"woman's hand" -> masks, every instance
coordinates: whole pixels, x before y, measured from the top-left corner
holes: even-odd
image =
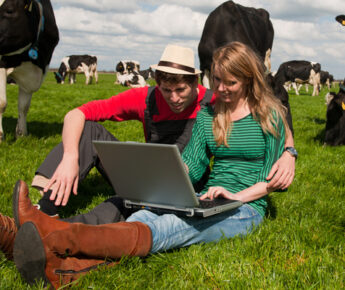
[[[47,192],[51,188],[52,192],[50,196],[50,200],[55,200],[55,205],[58,206],[60,205],[65,206],[69,199],[72,190],[75,195],[77,195],[77,191],[79,178],[79,169],[78,158],[72,155],[64,154],[64,156],[53,175],[49,182],[44,189],[44,192]]]
[[[292,182],[294,178],[295,172],[295,157],[293,157],[290,153],[286,152],[285,151],[282,155],[272,167],[272,168],[269,174],[266,179],[271,181],[267,184],[267,188],[269,192],[279,189],[283,190],[289,187]]]
[[[208,199],[212,200],[217,198],[220,197],[232,200],[239,200],[238,197],[237,198],[235,194],[233,194],[224,188],[220,186],[217,186],[213,187],[209,187],[208,191],[200,197],[201,200]]]

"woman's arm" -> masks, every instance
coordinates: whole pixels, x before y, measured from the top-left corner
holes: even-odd
[[[289,187],[292,182],[294,178],[295,172],[295,164],[296,158],[292,156],[289,152],[285,151],[273,166],[266,179],[269,181],[268,186],[269,190],[272,191],[279,189],[283,190]],[[285,147],[294,147],[294,142],[291,131],[289,129],[286,135]]]
[[[248,202],[256,200],[268,194],[269,192],[267,188],[267,183],[265,182],[259,182],[241,191],[234,194],[230,192],[224,188],[219,186],[214,187],[210,187],[207,192],[200,197],[200,199],[213,199],[221,197],[228,199],[234,200],[238,200],[244,202]]]

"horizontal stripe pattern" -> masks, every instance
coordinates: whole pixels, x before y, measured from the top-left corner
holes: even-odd
[[[193,129],[193,133],[190,141],[183,153],[184,162],[188,165],[190,177],[193,183],[200,179],[210,162],[209,155],[214,156],[213,167],[207,184],[202,192],[206,192],[209,186],[221,186],[234,194],[259,182],[266,182],[266,178],[273,164],[283,152],[285,138],[276,138],[270,134],[264,134],[259,123],[255,120],[251,114],[239,120],[233,122],[231,133],[228,139],[229,148],[223,145],[217,146],[213,135],[212,124],[214,113],[212,107],[207,107],[199,112]],[[267,205],[264,197],[261,199],[248,203],[264,215]],[[281,121],[279,128],[280,136],[284,136],[284,129]]]

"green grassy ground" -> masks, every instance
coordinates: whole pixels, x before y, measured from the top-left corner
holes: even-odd
[[[295,145],[300,155],[296,164],[296,178],[287,192],[271,194],[269,215],[256,231],[243,238],[239,237],[217,243],[197,245],[160,254],[152,255],[144,259],[134,258],[123,258],[116,267],[101,269],[83,277],[73,289],[139,289],[143,288],[156,289],[218,289],[245,289],[250,288],[273,289],[340,289],[345,287],[345,210],[344,195],[345,191],[344,166],[345,146],[335,147],[323,147],[326,110],[324,98],[325,90],[317,97],[313,97],[302,89],[301,95],[295,96],[291,90],[290,101],[295,131]],[[14,136],[17,114],[17,86],[8,86],[8,104],[3,121],[6,139],[0,146],[0,211],[4,214],[12,216],[11,207],[12,190],[16,180],[20,178],[30,183],[36,169],[54,145],[60,142],[64,114],[69,110],[90,100],[110,97],[126,88],[114,85],[114,75],[101,73],[99,84],[85,86],[83,77],[79,75],[75,86],[56,84],[52,73],[49,73],[41,89],[33,96],[28,117],[29,136],[16,140]],[[65,216],[87,211],[112,194],[112,190],[94,169],[68,208],[63,211]],[[29,287],[21,278],[13,262],[7,261],[0,253],[0,289],[15,289],[22,288],[43,289],[42,283]],[[105,122],[105,126],[121,140],[144,141],[140,122],[132,121],[119,124],[112,122]],[[39,200],[39,193],[32,188],[30,195],[33,201]]]

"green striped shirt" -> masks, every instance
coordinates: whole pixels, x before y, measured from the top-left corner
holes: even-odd
[[[279,122],[279,132],[280,138],[276,138],[271,134],[264,134],[259,123],[255,120],[251,114],[237,121],[233,122],[230,136],[228,138],[229,147],[222,145],[217,147],[213,134],[212,125],[214,112],[212,107],[207,107],[198,113],[191,138],[183,152],[182,157],[189,169],[189,175],[193,183],[197,182],[202,176],[210,162],[210,156],[214,156],[214,161],[212,170],[208,181],[202,193],[206,192],[209,187],[214,186],[219,186],[223,187],[232,193],[236,193],[249,187],[259,182],[267,182],[266,179],[274,163],[280,156],[284,150],[285,134],[284,127],[282,121]],[[267,206],[266,197],[247,203],[264,216]]]

